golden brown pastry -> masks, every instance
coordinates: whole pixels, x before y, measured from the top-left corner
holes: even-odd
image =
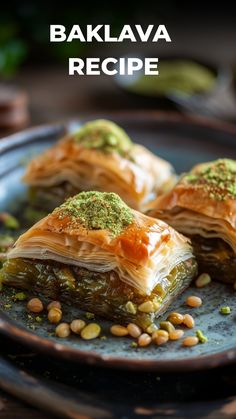
[[[31,197],[33,202],[42,205],[51,210],[62,203],[65,199],[81,191],[95,190],[107,192],[116,192],[130,206],[136,209],[141,210],[145,203],[172,186],[175,179],[173,168],[169,163],[154,155],[143,146],[133,143],[125,132],[113,122],[105,120],[96,120],[86,124],[78,131],[65,137],[55,145],[33,160],[28,166],[23,178],[24,182],[31,186]]]
[[[46,217],[37,223],[19,238],[8,255],[8,259],[0,273],[0,280],[5,284],[29,290],[56,299],[71,303],[80,308],[123,323],[133,321],[145,328],[152,323],[153,319],[165,310],[172,300],[184,289],[188,286],[196,271],[196,264],[189,241],[162,221],[154,219],[131,209],[114,193],[84,192],[68,200]]]
[[[155,200],[149,207],[148,215],[160,218],[170,224],[178,231],[190,237],[198,260],[200,271],[204,271],[210,273],[212,277],[220,281],[232,283],[236,281],[236,167],[236,161],[228,159],[221,159],[214,161],[197,165],[188,173],[182,176],[177,184],[171,191]]]

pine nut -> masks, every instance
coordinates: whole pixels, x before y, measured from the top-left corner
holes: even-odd
[[[62,316],[62,312],[59,308],[53,307],[48,311],[48,320],[52,323],[59,323],[61,320]]]
[[[94,339],[98,337],[101,332],[101,327],[96,323],[91,323],[89,324],[83,328],[80,334],[83,339],[88,340]]]
[[[209,274],[205,273],[203,273],[196,279],[195,284],[197,288],[200,288],[205,287],[207,285],[211,282],[211,278]]]
[[[53,301],[49,303],[47,307],[48,312],[51,308],[57,308],[61,310],[61,303],[58,301]]]
[[[38,298],[32,298],[32,299],[28,301],[27,306],[28,310],[34,313],[39,313],[39,312],[43,311],[43,305],[42,301]]]
[[[184,331],[179,329],[178,329],[174,331],[169,333],[169,339],[172,340],[178,340],[183,337],[184,333]]]
[[[110,331],[113,335],[118,336],[124,336],[128,335],[128,331],[126,327],[119,325],[113,325],[112,327],[111,325]]]
[[[194,296],[189,296],[188,298],[187,296],[186,303],[187,305],[194,308],[200,307],[202,305],[202,301],[200,297]]]
[[[165,330],[157,329],[159,330],[154,331],[152,334],[152,338],[154,341],[158,338],[157,337],[161,336],[164,337],[168,339],[169,337],[169,333]]]
[[[178,325],[182,324],[184,316],[181,314],[177,312],[173,312],[171,313],[170,313],[168,317],[168,321],[169,321],[174,325]]]
[[[73,333],[78,334],[80,334],[81,331],[86,325],[85,321],[81,319],[75,319],[70,323],[70,327]]]
[[[148,346],[151,342],[152,340],[151,336],[146,333],[144,333],[140,335],[138,339],[138,345],[142,347]]]
[[[153,312],[155,311],[153,303],[151,301],[147,301],[143,303],[138,306],[138,310],[142,312],[147,313]]]
[[[152,339],[157,345],[161,345],[166,343],[169,339],[169,334],[166,330],[162,330],[160,329],[155,331],[154,331],[152,335]]]
[[[168,342],[167,341],[169,340],[169,338],[162,336],[158,336],[155,341],[155,343],[159,346],[164,344]]]
[[[183,346],[188,347],[194,346],[198,344],[199,343],[199,339],[195,336],[190,336],[186,337],[183,341]]]
[[[65,323],[62,323],[60,324],[56,327],[55,332],[58,337],[63,338],[68,337],[70,334],[70,329],[69,324]]]
[[[132,336],[134,338],[138,338],[142,333],[141,329],[140,328],[140,327],[133,323],[130,323],[129,325],[128,323],[127,330],[130,336]]]
[[[191,328],[193,328],[195,326],[195,322],[193,318],[190,314],[185,314],[184,316],[183,323],[186,327]]]

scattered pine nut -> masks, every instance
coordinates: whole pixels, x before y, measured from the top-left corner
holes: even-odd
[[[119,325],[113,325],[112,327],[111,325],[110,331],[113,335],[118,336],[124,336],[128,335],[128,331],[126,327]]]
[[[180,329],[176,329],[178,330],[175,330],[169,333],[169,339],[172,340],[178,340],[183,337],[184,333],[184,331]]]
[[[69,324],[65,323],[61,323],[56,327],[55,332],[58,337],[63,338],[68,337],[70,334],[70,329]]]
[[[173,312],[168,315],[168,321],[172,323],[174,325],[178,325],[182,324],[184,316],[181,314],[177,312]]]
[[[186,300],[186,304],[191,307],[194,308],[200,307],[202,305],[202,301],[200,297],[194,296],[188,296]]]
[[[42,301],[38,298],[32,298],[32,299],[28,301],[27,306],[28,310],[34,313],[40,313],[44,309]]]
[[[101,331],[101,327],[96,323],[90,323],[82,329],[80,334],[83,339],[88,340],[94,339],[96,338],[100,335]]]
[[[85,321],[81,319],[75,319],[70,323],[70,327],[73,333],[78,334],[80,334],[81,331],[86,325]]]
[[[161,345],[166,343],[169,339],[169,334],[166,330],[162,330],[160,329],[155,331],[154,331],[152,335],[152,339],[157,345]]]
[[[61,310],[61,303],[58,301],[53,301],[49,303],[47,307],[48,312],[51,308],[57,308]]]
[[[196,279],[195,284],[197,288],[202,288],[209,284],[211,282],[211,278],[209,274],[205,273],[203,273]]]
[[[198,344],[199,342],[199,341],[198,337],[194,336],[190,336],[186,337],[183,341],[183,346],[188,347],[194,346]]]
[[[152,340],[151,336],[146,333],[144,333],[140,335],[138,339],[138,345],[142,347],[148,346],[151,342]]]
[[[128,323],[127,330],[130,336],[132,336],[134,338],[138,338],[142,333],[142,332],[141,328],[137,325],[133,323],[130,323],[129,325]]]
[[[49,309],[48,314],[48,320],[52,323],[59,323],[61,320],[62,316],[62,312],[59,308],[55,307],[51,307],[53,308]]]
[[[155,343],[159,346],[164,344],[167,343],[168,339],[169,341],[169,337],[161,336],[157,336],[156,341],[155,339]]]
[[[193,318],[190,314],[185,314],[184,316],[183,323],[186,327],[191,328],[193,328],[195,326],[195,322]]]

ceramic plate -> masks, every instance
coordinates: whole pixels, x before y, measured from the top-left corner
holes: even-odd
[[[53,336],[53,326],[48,323],[43,313],[41,322],[29,318],[25,306],[25,302],[12,303],[11,291],[5,289],[0,295],[0,332],[36,349],[62,358],[99,365],[134,369],[166,371],[187,370],[212,367],[228,363],[236,360],[236,299],[232,287],[216,282],[201,290],[191,287],[176,301],[171,306],[170,311],[191,312],[196,320],[196,326],[194,330],[200,329],[208,336],[208,342],[191,348],[183,348],[180,342],[170,342],[162,347],[151,345],[146,348],[132,348],[132,339],[112,337],[109,333],[110,323],[101,319],[95,318],[102,326],[103,338],[92,341],[85,341],[73,335],[67,339],[60,339]],[[25,199],[27,191],[20,179],[24,169],[23,161],[37,154],[57,140],[65,131],[73,129],[88,120],[98,117],[108,117],[125,128],[130,136],[137,142],[143,144],[162,157],[170,161],[179,173],[190,169],[195,163],[206,161],[220,157],[236,158],[236,128],[200,119],[181,117],[174,114],[146,113],[141,112],[109,115],[95,115],[59,125],[44,126],[28,130],[2,140],[0,144],[0,210],[16,209],[18,203]],[[185,304],[185,298],[191,294],[199,295],[203,301],[203,305],[197,309],[189,309]],[[69,321],[76,317],[84,317],[83,313],[78,310],[63,306],[64,321]],[[219,313],[219,308],[224,305],[229,305],[232,310],[232,314],[225,316]],[[193,335],[193,330],[186,330],[185,335]]]

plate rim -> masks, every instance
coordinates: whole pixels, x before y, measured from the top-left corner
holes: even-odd
[[[210,355],[204,355],[180,359],[159,360],[155,359],[145,360],[120,357],[100,354],[96,350],[92,351],[80,350],[40,336],[26,329],[10,318],[7,314],[0,310],[0,332],[10,338],[17,341],[21,344],[32,347],[38,351],[69,360],[77,362],[85,362],[91,365],[114,368],[120,368],[132,370],[169,372],[188,371],[193,371],[203,369],[208,369],[236,362],[236,347]],[[32,127],[1,139],[0,140],[0,154],[32,141],[34,137],[39,135],[43,137],[48,134],[56,134],[68,129],[71,124],[90,118],[98,117],[102,116],[108,118],[116,117],[131,118],[138,115],[144,118],[150,118],[159,122],[169,122],[183,124],[190,124],[236,135],[236,125],[226,122],[222,122],[209,118],[186,115],[182,115],[177,112],[155,111],[121,111],[107,112],[84,113],[78,115],[78,118],[68,118],[61,122],[56,122]]]

